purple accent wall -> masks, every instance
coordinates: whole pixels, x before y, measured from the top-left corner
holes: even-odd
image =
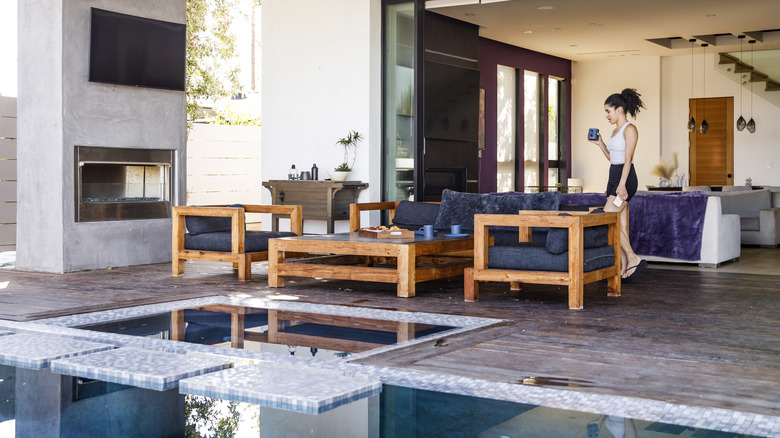
[[[484,193],[495,192],[497,187],[496,174],[497,164],[496,153],[497,109],[497,65],[513,67],[519,70],[520,85],[522,82],[522,76],[524,69],[545,75],[549,75],[566,80],[566,118],[560,122],[565,124],[565,141],[567,169],[567,178],[571,174],[571,61],[480,37],[479,48],[480,87],[485,89],[485,142],[486,150],[482,151],[482,156],[479,161],[479,192]],[[524,132],[523,119],[519,119],[517,128],[518,142],[522,143]],[[523,175],[523,163],[519,158],[517,174]],[[523,100],[520,95],[518,114],[523,114],[522,104]],[[543,92],[546,100],[547,89],[545,80]],[[543,143],[545,157],[546,155],[546,138]],[[546,180],[547,169],[543,168],[543,176]],[[546,124],[546,111],[542,115]],[[522,84],[518,89],[522,92]]]

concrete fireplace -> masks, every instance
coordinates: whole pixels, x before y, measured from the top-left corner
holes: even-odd
[[[16,269],[56,273],[170,261],[171,243],[170,206],[182,204],[185,198],[186,124],[184,92],[89,82],[90,27],[91,7],[170,22],[184,23],[186,2],[179,0],[51,0],[44,2],[19,2],[18,195]]]

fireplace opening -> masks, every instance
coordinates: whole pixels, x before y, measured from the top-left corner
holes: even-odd
[[[169,218],[171,206],[173,167],[173,150],[90,147],[76,146],[76,153],[76,222]]]

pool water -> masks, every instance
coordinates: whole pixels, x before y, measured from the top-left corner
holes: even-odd
[[[169,422],[183,424],[188,437],[211,436],[219,430],[224,436],[247,437],[283,436],[420,438],[437,437],[541,437],[641,437],[748,438],[752,436],[594,414],[389,385],[385,385],[380,395],[340,407],[321,415],[312,415],[200,397],[188,396],[178,412],[179,418],[171,418]],[[87,424],[70,424],[61,431],[62,437],[75,436],[134,436],[132,412],[124,418],[121,410],[111,409],[108,402],[116,399],[116,395],[104,394],[94,403],[106,405],[98,415],[72,417],[74,421],[110,424],[101,432]],[[14,388],[15,375],[13,367],[0,366],[0,437],[14,436],[14,411],[25,407],[15,405]],[[139,391],[135,388],[127,387],[118,391]],[[117,424],[125,424],[125,428],[117,428]]]

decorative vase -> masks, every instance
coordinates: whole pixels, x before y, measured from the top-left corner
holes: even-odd
[[[670,187],[671,187],[672,183],[670,179],[664,178],[660,178],[659,183],[659,187],[665,188]]]
[[[350,172],[336,171],[330,171],[329,174],[331,181],[340,182],[346,181],[348,176],[349,176]]]

